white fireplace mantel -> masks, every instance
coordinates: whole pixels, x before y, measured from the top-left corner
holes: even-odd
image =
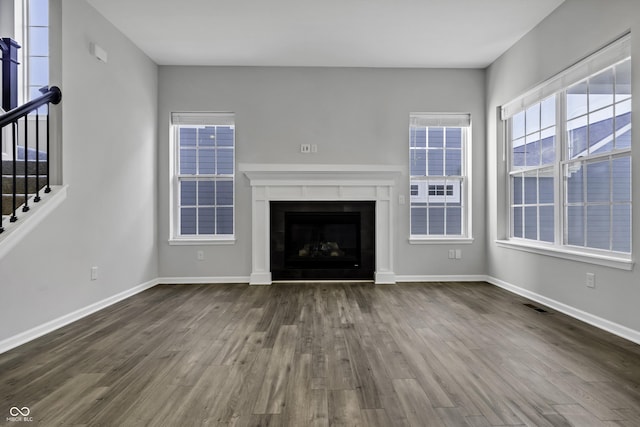
[[[246,164],[240,164],[238,169],[249,179],[252,190],[252,270],[250,278],[250,285],[267,285],[272,283],[270,267],[270,201],[375,201],[376,245],[376,262],[374,279],[376,284],[390,284],[395,282],[393,251],[395,233],[394,206],[396,182],[402,171],[401,166],[375,165]]]

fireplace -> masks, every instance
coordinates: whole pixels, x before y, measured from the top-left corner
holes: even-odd
[[[360,218],[362,230],[372,224],[368,232],[361,231],[361,251],[372,254],[374,261],[370,261],[367,256],[361,259],[360,267],[373,271],[373,279],[376,284],[396,284],[394,269],[395,202],[395,191],[404,166],[384,165],[271,164],[239,164],[238,169],[248,178],[252,193],[251,214],[252,219],[251,236],[251,253],[252,266],[249,281],[250,285],[270,285],[274,278],[271,270],[275,265],[279,272],[275,275],[281,279],[284,269],[283,259],[276,265],[272,257],[284,258],[284,214],[273,215],[270,205],[280,203],[294,203],[311,204],[327,202],[345,204],[353,201],[369,203],[372,214]],[[299,269],[298,277],[318,277],[309,269]],[[370,271],[361,275],[370,280]],[[273,216],[281,215],[276,225]],[[296,277],[290,270],[285,275]],[[370,238],[372,242],[365,242],[363,238]],[[345,211],[343,207],[333,211]]]
[[[274,280],[321,280],[325,279],[338,280],[370,280],[374,279],[375,263],[375,201],[321,201],[285,202],[271,201],[270,209],[271,272]]]

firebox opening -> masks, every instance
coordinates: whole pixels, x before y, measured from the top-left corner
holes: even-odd
[[[357,269],[360,265],[360,212],[331,213],[321,212],[286,212],[285,217],[285,268],[338,268]]]
[[[373,279],[375,265],[375,202],[355,202],[271,202],[271,272],[274,280],[299,279]]]

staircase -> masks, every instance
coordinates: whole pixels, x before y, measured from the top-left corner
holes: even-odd
[[[16,168],[15,185],[13,173],[14,167],[13,161],[5,159],[2,163],[2,216],[10,216],[14,214],[14,205],[13,196],[15,188],[16,199],[15,203],[16,215],[22,210],[21,206],[25,203],[25,192],[29,199],[38,193],[38,191],[42,192],[47,182],[47,165],[45,161],[37,162],[34,160],[20,160],[16,161]]]
[[[49,112],[51,105],[56,105],[61,101],[62,93],[57,86],[39,88],[41,95],[21,105],[18,105],[18,50],[20,46],[16,41],[9,38],[0,38],[0,99],[0,233],[5,232],[5,223],[15,223],[22,212],[30,211],[30,204],[39,202],[41,192],[47,193],[51,191],[47,177],[49,170],[48,155],[50,148]]]
[[[6,154],[12,160],[3,159],[1,165],[0,201],[2,206],[0,220],[0,234],[4,231],[4,224],[17,222],[19,213],[29,211],[31,202],[39,202],[41,192],[47,193],[51,191],[47,179],[49,161],[48,154],[50,146],[50,135],[48,115],[49,104],[57,105],[61,99],[61,93],[60,88],[54,87],[41,89],[41,96],[0,115],[0,146],[4,155]],[[45,106],[46,113],[41,122],[39,108]],[[5,215],[9,217],[5,223]]]

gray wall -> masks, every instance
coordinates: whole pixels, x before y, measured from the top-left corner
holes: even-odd
[[[502,140],[498,132],[498,107],[578,61],[631,29],[632,33],[633,81],[633,94],[635,107],[640,99],[640,3],[636,0],[566,0],[558,9],[489,67],[487,74],[487,216],[488,274],[493,277],[583,311],[638,331],[640,326],[637,304],[640,299],[640,273],[636,265],[632,272],[580,262],[571,261],[498,247],[494,239],[504,238],[507,211],[504,207],[506,190],[505,165],[502,159]],[[637,128],[633,133],[633,168],[635,184],[640,170],[640,133]],[[633,254],[640,251],[640,207],[637,202],[633,209],[634,228],[633,237]],[[596,289],[590,289],[585,287],[585,276],[588,271],[596,274]],[[640,184],[633,187],[633,200],[640,201]],[[633,123],[640,123],[640,109],[634,107]]]
[[[237,244],[230,246],[169,246],[169,120],[171,111],[231,111],[236,113],[236,163],[363,164],[400,165],[404,171],[397,190],[407,198],[407,204],[397,206],[396,259],[395,273],[402,275],[473,275],[485,273],[484,197],[485,155],[484,70],[349,69],[331,68],[258,68],[161,66],[159,74],[159,230],[159,260],[161,277],[205,277],[248,276],[251,271],[251,233],[250,186],[242,173],[237,173],[236,206]],[[473,120],[473,213],[475,242],[471,245],[409,245],[408,162],[408,124],[410,112],[470,112]],[[299,153],[300,143],[318,144],[318,153],[312,155]],[[449,248],[462,248],[463,259],[450,261],[447,257]],[[196,261],[197,250],[204,250],[205,261]]]
[[[156,278],[158,274],[156,225],[157,209],[156,184],[157,162],[157,66],[84,1],[51,2],[63,9],[52,15],[61,17],[62,81],[53,79],[52,83],[60,86],[63,92],[62,111],[62,147],[63,183],[69,186],[67,199],[9,254],[0,261],[0,302],[0,341],[78,310]],[[103,64],[89,54],[89,42],[96,42],[109,52],[109,63]],[[90,266],[99,266],[99,281],[90,281]]]
[[[0,0],[0,37],[14,37],[14,28],[15,24],[14,19],[14,0]]]

